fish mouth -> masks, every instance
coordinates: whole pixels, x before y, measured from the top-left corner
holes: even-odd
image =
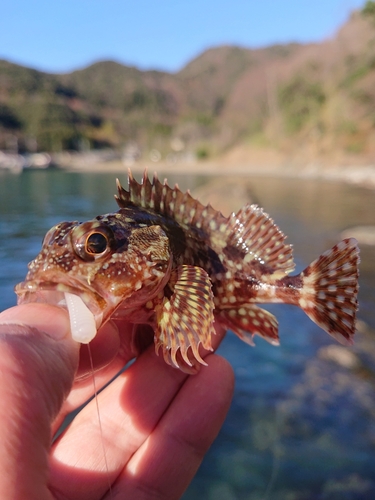
[[[98,328],[102,325],[104,315],[108,305],[106,300],[94,290],[80,283],[66,283],[51,281],[43,281],[33,280],[19,283],[15,288],[15,291],[18,296],[18,304],[35,303],[45,303],[57,306],[66,309],[69,314],[72,338],[78,342],[88,344],[96,335]]]

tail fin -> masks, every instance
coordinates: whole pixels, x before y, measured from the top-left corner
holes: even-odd
[[[352,338],[355,332],[355,322],[358,305],[357,297],[358,291],[358,277],[359,251],[357,242],[353,237],[342,241],[326,252],[313,262],[300,274],[303,284],[299,305],[312,320],[342,344],[350,345],[353,343]]]

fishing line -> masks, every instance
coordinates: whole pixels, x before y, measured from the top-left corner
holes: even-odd
[[[113,496],[113,493],[109,475],[109,468],[107,458],[106,450],[104,445],[102,425],[99,408],[98,398],[98,394],[95,377],[93,361],[90,345],[89,342],[87,345],[89,356],[92,373],[93,386],[94,392],[94,397],[96,405],[98,420],[99,427],[101,438],[101,442],[104,461],[106,470],[108,486],[109,491],[109,495],[112,500]]]
[[[267,500],[269,499],[275,484],[280,471],[282,450],[281,449],[281,426],[283,422],[283,416],[282,411],[277,404],[276,409],[275,417],[276,415],[275,435],[273,440],[272,453],[273,457],[272,462],[271,476],[269,480],[264,494],[261,500]]]

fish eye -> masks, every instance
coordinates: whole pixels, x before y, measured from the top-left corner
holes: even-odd
[[[114,242],[114,235],[111,229],[105,225],[99,225],[88,222],[75,227],[71,235],[74,250],[77,255],[82,259],[89,262],[104,257],[112,250]]]
[[[89,254],[97,255],[105,252],[108,246],[109,242],[107,236],[101,232],[93,232],[87,237],[85,247],[86,252]]]

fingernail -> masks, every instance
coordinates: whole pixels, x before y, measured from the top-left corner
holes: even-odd
[[[61,340],[69,334],[70,330],[70,325],[68,313],[63,309],[59,307],[47,304],[37,303],[30,303],[13,307],[0,313],[0,325],[8,324],[29,326],[45,333],[56,340]]]

